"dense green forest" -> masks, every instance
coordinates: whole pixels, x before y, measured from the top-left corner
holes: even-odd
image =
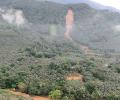
[[[120,88],[120,79],[119,75],[120,71],[119,66],[118,64],[113,64],[105,66],[104,63],[104,59],[100,59],[100,57],[93,57],[87,58],[87,56],[82,54],[82,53],[76,45],[69,41],[61,40],[64,42],[62,43],[59,41],[53,41],[49,42],[45,39],[41,38],[41,42],[36,42],[32,45],[26,48],[18,50],[19,55],[11,64],[7,65],[1,65],[0,68],[0,87],[4,89],[9,88],[14,88],[19,91],[24,92],[28,94],[35,95],[40,95],[47,96],[49,95],[52,100],[102,100],[119,100]],[[66,78],[71,76],[69,76],[70,74],[73,78],[76,74],[78,78],[79,76],[80,75],[84,76],[82,78],[77,80],[72,79],[68,79]]]

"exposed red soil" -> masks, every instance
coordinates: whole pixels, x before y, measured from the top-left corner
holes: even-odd
[[[30,97],[34,99],[32,100],[51,100],[47,97],[39,96],[31,96],[27,94],[19,92],[13,91],[9,91],[13,94],[19,96],[21,96],[26,98],[30,98]]]
[[[34,95],[33,100],[51,100],[47,97],[43,97],[39,96],[35,96]]]
[[[84,76],[76,73],[72,73],[74,74],[69,74],[66,78],[66,80],[77,80],[84,81]]]

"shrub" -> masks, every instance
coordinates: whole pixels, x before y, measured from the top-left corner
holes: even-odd
[[[19,90],[19,91],[24,92],[26,91],[27,87],[25,83],[21,82],[20,83],[19,82],[17,86]]]
[[[65,96],[61,99],[64,100],[70,100],[68,96]]]
[[[88,82],[85,86],[88,92],[91,94],[96,90],[94,84],[89,82],[89,84]]]
[[[50,92],[49,97],[53,100],[60,100],[62,96],[62,92],[59,90],[54,90]]]
[[[95,78],[97,78],[102,81],[106,81],[104,80],[106,79],[103,73],[101,72],[95,71],[97,72],[94,72],[92,73]]]
[[[120,68],[116,68],[117,72],[120,73]]]
[[[21,61],[25,59],[22,57],[21,57],[17,59],[17,61]]]

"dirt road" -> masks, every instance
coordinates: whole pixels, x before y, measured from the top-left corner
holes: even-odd
[[[19,92],[13,91],[9,91],[13,94],[19,96],[25,97],[26,98],[30,98],[30,97],[34,100],[51,100],[47,97],[37,96],[31,96],[27,94]]]

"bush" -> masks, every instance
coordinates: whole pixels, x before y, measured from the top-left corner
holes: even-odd
[[[20,83],[19,82],[17,86],[20,92],[25,92],[27,88],[27,85],[25,83],[21,82]]]
[[[47,83],[40,81],[42,82],[37,81],[39,82],[34,81],[36,82],[31,82],[28,87],[28,92],[29,94],[38,95],[48,95],[51,89],[51,84]]]
[[[116,68],[117,72],[120,73],[120,68]]]
[[[88,92],[91,94],[96,90],[94,84],[89,82],[89,84],[88,82],[85,86]]]
[[[21,61],[25,59],[22,57],[21,57],[17,59],[17,61]]]
[[[106,79],[103,73],[101,72],[96,71],[92,73],[95,78],[97,78],[102,81],[106,81],[104,80]]]
[[[92,92],[92,98],[96,100],[99,100],[101,97],[101,95],[99,91],[96,90]]]
[[[68,96],[65,96],[61,99],[64,100],[70,100]]]
[[[54,90],[49,93],[49,97],[53,100],[60,100],[62,96],[62,92],[59,90]]]

